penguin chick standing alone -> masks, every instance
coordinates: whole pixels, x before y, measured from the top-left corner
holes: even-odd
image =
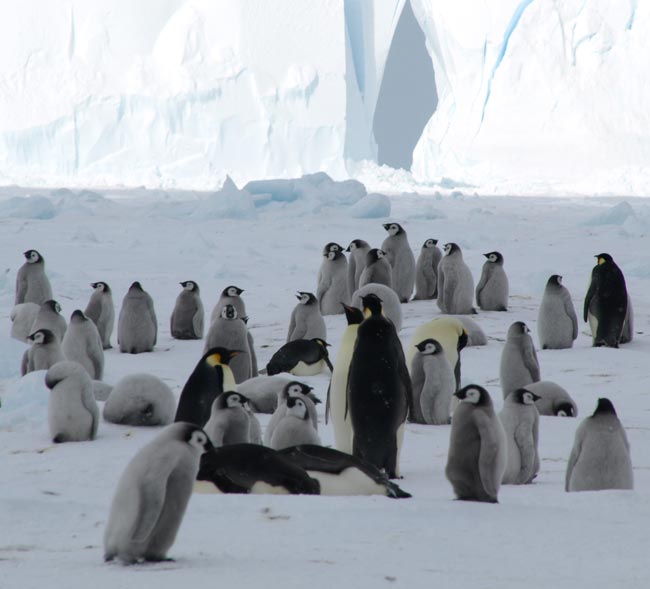
[[[442,253],[437,246],[438,240],[434,239],[427,239],[422,246],[416,265],[415,286],[416,290],[414,300],[424,300],[433,299],[437,298],[438,266],[442,257]]]
[[[345,251],[350,252],[350,256],[348,260],[348,289],[349,293],[354,293],[359,287],[359,280],[362,272],[365,267],[366,254],[370,250],[370,246],[366,241],[359,239],[353,239]]]
[[[454,243],[447,243],[444,247],[445,254],[440,261],[438,268],[438,293],[437,304],[441,311],[448,314],[472,314],[476,312],[472,305],[474,293],[474,283],[470,269],[464,262],[460,247]]]
[[[481,276],[478,284],[476,288],[476,300],[477,304],[482,310],[489,311],[507,311],[509,287],[508,279],[503,267],[504,261],[502,254],[495,251],[489,253],[483,254],[487,259],[483,266]]]
[[[392,273],[392,269],[390,264],[385,256],[385,252],[380,249],[374,248],[369,250],[366,256],[366,262],[365,267],[361,274],[359,281],[359,288],[371,283],[378,284],[382,284],[393,289]]]
[[[61,307],[57,301],[49,300],[41,304],[31,329],[31,333],[43,329],[48,329],[54,333],[61,342],[67,329],[67,324],[65,319],[61,314]]]
[[[312,444],[321,445],[319,434],[313,426],[306,404],[302,398],[290,396],[286,401],[287,408],[286,413],[282,419],[277,423],[270,440],[270,447],[276,450],[280,450],[292,446],[303,444]]]
[[[250,443],[250,421],[249,416],[244,406],[248,399],[236,391],[227,391],[220,394],[214,401],[212,405],[210,418],[204,426],[204,430],[215,448],[230,444],[241,443]]]
[[[103,282],[90,283],[94,290],[86,307],[84,314],[95,323],[99,332],[103,345],[103,349],[111,349],[110,338],[113,332],[115,315],[111,289],[107,283]]]
[[[539,341],[542,349],[562,349],[571,348],[578,334],[578,321],[574,306],[569,292],[562,284],[562,276],[552,275],[548,280],[542,299],[537,322]]]
[[[231,350],[240,350],[238,354],[229,362],[236,383],[242,382],[252,377],[252,365],[247,328],[245,322],[238,316],[235,306],[227,303],[221,310],[221,315],[212,322],[205,341],[204,352],[215,347],[225,348]]]
[[[390,234],[382,244],[381,248],[386,254],[386,256],[392,268],[392,287],[398,295],[402,303],[408,302],[412,294],[415,280],[415,271],[416,267],[415,258],[409,244],[406,231],[397,223],[383,224],[384,229]]]
[[[454,372],[449,363],[442,346],[436,339],[427,339],[415,345],[419,353],[414,356],[411,365],[411,375],[413,387],[413,413],[410,419],[416,423],[423,423],[435,425],[444,425],[450,422],[450,404],[452,396],[456,389],[456,381]]]
[[[23,254],[27,261],[20,268],[17,273],[16,282],[15,305],[30,302],[40,305],[46,301],[52,299],[52,288],[45,272],[44,259],[37,250],[28,250]]]
[[[184,288],[177,297],[170,321],[170,330],[172,338],[185,340],[192,339],[202,339],[204,331],[204,310],[200,295],[200,290],[198,284],[193,281],[184,281],[179,284]]]
[[[627,311],[628,297],[625,279],[622,272],[609,254],[603,253],[596,256],[598,262],[592,271],[591,282],[584,303],[584,321],[588,321],[591,329],[593,346],[597,347],[604,346],[617,348],[620,342]]]
[[[565,485],[565,491],[593,491],[611,489],[633,490],[633,474],[629,444],[625,431],[617,416],[613,405],[608,398],[599,398],[597,407],[592,416],[586,418],[576,430],[574,445],[567,466]]]
[[[152,351],[157,342],[157,321],[152,298],[142,287],[138,281],[133,282],[123,300],[118,320],[118,342],[121,352],[134,354]]]
[[[21,365],[21,376],[37,370],[46,370],[55,364],[65,360],[59,339],[53,332],[48,329],[41,329],[28,336],[28,343],[31,343],[31,347],[24,352]]]
[[[540,381],[540,368],[533,342],[528,328],[525,323],[519,321],[513,323],[508,329],[506,342],[501,354],[500,369],[500,379],[504,400],[512,392],[529,384]]]
[[[318,275],[318,283],[316,296],[319,302],[320,311],[322,315],[333,315],[343,313],[341,303],[349,304],[350,294],[348,290],[347,273],[347,260],[340,245],[332,242],[326,245],[323,250],[323,260]]]
[[[95,324],[85,316],[81,310],[75,310],[71,316],[69,325],[62,342],[62,350],[67,360],[78,362],[83,366],[92,380],[102,380],[104,367],[104,355],[102,343],[98,330]]]
[[[302,339],[309,339],[318,338],[326,340],[327,330],[324,320],[320,312],[318,301],[312,293],[300,291],[296,296],[299,302],[293,310],[291,316],[287,338],[287,342]]]
[[[461,401],[455,410],[452,419],[448,457],[445,473],[453,488],[458,500],[490,502],[494,503],[498,502],[498,493],[507,463],[507,445],[505,431],[498,417],[495,413],[490,395],[484,388],[477,385],[468,385],[455,394]]]
[[[499,417],[506,433],[507,447],[507,466],[502,480],[503,484],[530,484],[538,473],[540,464],[538,451],[539,429],[539,414],[535,404],[540,397],[524,388],[515,391],[509,394],[505,401]]]

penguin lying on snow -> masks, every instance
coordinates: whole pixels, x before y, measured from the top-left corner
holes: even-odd
[[[311,376],[321,373],[326,365],[332,371],[333,367],[329,359],[328,353],[326,348],[330,344],[319,338],[315,338],[310,340],[301,339],[292,341],[285,344],[273,355],[267,366],[267,374],[271,376],[285,371],[297,376]]]

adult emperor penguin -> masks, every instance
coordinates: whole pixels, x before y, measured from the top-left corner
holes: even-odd
[[[438,291],[437,304],[441,311],[448,314],[472,314],[477,312],[472,305],[474,294],[474,283],[470,269],[464,261],[460,247],[454,243],[447,243],[444,247],[444,254],[438,266]]]
[[[156,562],[166,560],[167,553],[174,541],[185,512],[199,467],[201,453],[211,450],[211,445],[205,432],[194,424],[180,422],[168,426],[133,457],[120,478],[112,503],[104,538],[104,560],[110,561],[116,558],[129,565],[142,560]]]
[[[422,247],[416,264],[415,283],[415,291],[414,300],[424,300],[433,299],[437,298],[438,266],[443,254],[437,246],[438,240],[430,238],[425,241]]]
[[[525,386],[525,389],[536,394],[538,398],[535,403],[540,415],[564,417],[578,417],[578,408],[575,401],[565,389],[556,383],[551,381],[539,381]]]
[[[530,484],[537,475],[540,465],[538,449],[539,431],[539,414],[535,404],[540,397],[525,388],[511,392],[505,400],[499,417],[506,433],[507,447],[507,464],[502,481],[503,484]]]
[[[370,249],[370,245],[366,241],[359,239],[353,239],[345,251],[350,253],[348,261],[348,291],[351,293],[355,292],[359,287],[359,280],[362,272],[365,266],[366,255]]]
[[[320,403],[320,399],[314,396],[312,392],[312,387],[297,381],[290,381],[282,390],[278,396],[276,408],[267,424],[263,439],[264,444],[270,445],[273,434],[278,423],[283,419],[287,412],[288,407],[287,403],[290,397],[301,398],[306,406],[309,415],[314,429],[318,432],[318,419],[316,403]]]
[[[273,354],[266,368],[267,374],[271,376],[283,372],[288,372],[296,376],[311,376],[321,373],[327,366],[331,372],[333,368],[327,350],[328,343],[318,337],[310,340],[301,339],[292,341],[285,344]]]
[[[412,295],[415,279],[416,261],[408,241],[407,234],[400,224],[396,223],[383,224],[384,229],[388,232],[388,236],[383,242],[381,248],[386,254],[386,256],[392,268],[392,287],[398,295],[401,302],[408,302]]]
[[[32,331],[32,326],[40,308],[37,304],[29,302],[30,303],[22,303],[14,306],[10,313],[10,319],[12,323],[11,328],[11,337],[24,342],[28,341],[28,337]]]
[[[137,373],[125,376],[114,385],[103,408],[103,416],[106,421],[122,425],[141,426],[157,426],[170,424],[173,420],[175,409],[175,398],[169,386],[156,375],[144,373]]]
[[[504,269],[504,259],[500,252],[495,251],[483,254],[487,259],[483,266],[481,276],[478,284],[476,288],[476,301],[478,306],[485,311],[507,311],[508,305],[509,282]]]
[[[506,342],[502,351],[500,363],[500,379],[504,400],[512,392],[529,384],[540,380],[540,368],[533,341],[530,335],[530,331],[524,322],[516,321],[508,329]]]
[[[123,300],[118,320],[118,342],[121,352],[134,354],[152,351],[156,343],[158,326],[152,298],[142,287],[138,281],[132,283]]]
[[[59,339],[53,332],[47,329],[41,329],[31,334],[28,338],[28,343],[31,343],[31,347],[26,350],[23,355],[21,365],[21,375],[23,376],[28,373],[39,370],[46,370],[55,364],[65,360]]]
[[[596,256],[598,264],[592,269],[591,282],[584,303],[584,320],[589,322],[592,334],[593,347],[605,346],[618,348],[620,342],[627,311],[628,297],[624,275],[609,254],[601,253]]]
[[[227,305],[233,305],[237,312],[237,316],[243,319],[247,317],[245,303],[241,295],[245,290],[233,285],[229,285],[222,292],[219,299],[213,308],[210,319],[211,324],[216,319],[221,316],[222,309]]]
[[[348,289],[347,272],[347,260],[343,252],[343,248],[337,243],[329,242],[323,249],[323,260],[318,275],[317,283],[318,283],[316,295],[322,315],[333,315],[342,313],[341,303],[349,303],[350,293]]]
[[[216,398],[212,405],[210,418],[203,428],[215,448],[230,444],[251,443],[250,428],[250,417],[244,406],[248,399],[237,391],[225,391]]]
[[[46,301],[52,299],[52,289],[48,278],[45,272],[45,265],[44,260],[40,253],[36,250],[30,249],[23,253],[27,261],[18,269],[16,280],[15,305],[30,302],[40,305]]]
[[[353,293],[351,305],[362,310],[363,306],[362,300],[365,295],[374,294],[382,300],[382,311],[383,315],[392,321],[398,333],[401,331],[403,314],[399,297],[393,289],[382,284],[370,283],[358,289]]]
[[[197,283],[193,281],[179,282],[183,289],[177,297],[170,321],[170,331],[173,338],[178,339],[202,339],[204,331],[204,309],[200,295],[200,289]]]
[[[198,362],[183,388],[179,400],[174,421],[181,421],[195,423],[201,427],[205,425],[210,417],[212,404],[219,394],[225,391],[236,390],[236,385],[234,377],[229,365],[230,361],[240,353],[238,350],[229,350],[224,348],[216,347],[207,351]]]
[[[287,409],[285,414],[276,425],[271,436],[270,443],[270,447],[276,450],[280,450],[287,447],[302,444],[313,444],[320,445],[321,441],[317,431],[314,427],[311,419],[304,398],[291,396],[287,399]]]
[[[230,366],[236,382],[242,382],[253,376],[251,355],[249,345],[248,332],[246,324],[238,314],[234,305],[228,304],[221,309],[221,315],[212,322],[205,340],[204,353],[215,346],[241,352],[231,359]]]
[[[540,306],[537,322],[539,341],[542,349],[562,349],[571,348],[578,334],[578,322],[576,312],[569,292],[562,284],[562,276],[552,275],[547,282]]]
[[[374,248],[369,250],[366,256],[366,260],[365,267],[362,272],[359,281],[359,288],[371,283],[382,284],[393,289],[392,269],[390,264],[387,259],[384,251],[380,249]]]
[[[105,282],[99,282],[91,283],[91,287],[94,289],[89,301],[84,312],[86,316],[92,320],[96,325],[100,335],[104,349],[111,349],[110,339],[114,328],[115,311],[110,286]]]
[[[93,393],[92,381],[83,367],[78,362],[63,361],[55,364],[47,372],[45,376],[45,384],[51,391],[48,403],[48,421],[51,437],[54,443],[95,440],[99,421],[99,409]]]
[[[299,302],[293,310],[291,314],[287,338],[287,342],[300,339],[308,339],[319,338],[325,340],[327,339],[327,329],[323,318],[320,311],[318,301],[313,293],[299,291],[296,296]]]
[[[57,301],[52,300],[48,300],[41,304],[31,329],[31,333],[35,332],[41,329],[48,329],[54,333],[61,342],[67,329],[67,324],[65,319],[61,314],[61,307]]]
[[[381,495],[391,498],[409,498],[411,495],[389,480],[386,474],[368,462],[344,452],[318,445],[303,444],[289,447],[278,452],[305,470],[309,476],[317,480],[320,485],[320,494],[328,496]]]
[[[438,425],[447,425],[450,421],[450,405],[453,394],[456,390],[456,381],[454,372],[449,363],[441,344],[436,339],[427,339],[415,344],[418,352],[413,358],[410,371],[413,389],[413,412],[409,419],[416,423]]]
[[[399,458],[404,432],[404,427],[408,412],[412,405],[412,389],[401,343],[392,322],[383,316],[381,301],[376,295],[370,294],[363,298],[365,320],[360,324],[350,364],[347,391],[348,408],[353,430],[353,454],[373,464],[380,469],[384,469],[390,478],[399,477]]]
[[[634,315],[631,300],[628,294],[627,310],[620,341],[620,344],[629,343],[633,340],[634,334]]]
[[[473,384],[465,387],[454,394],[462,401],[455,409],[452,419],[448,457],[445,473],[453,488],[458,500],[490,502],[494,503],[498,502],[498,493],[507,463],[507,445],[505,431],[498,417],[495,413],[490,395],[483,387]]]
[[[348,454],[352,454],[352,441],[353,433],[349,414],[347,410],[347,385],[350,365],[356,341],[359,326],[364,318],[361,310],[344,304],[347,326],[342,337],[329,386],[327,395],[326,418],[330,417],[333,424],[335,444],[337,449]]]
[[[77,362],[83,366],[92,380],[102,380],[104,368],[104,355],[102,342],[96,325],[80,310],[75,310],[71,316],[69,325],[62,342],[62,350],[67,360]]]
[[[592,416],[585,418],[576,431],[574,445],[568,460],[565,483],[565,490],[569,492],[576,491],[593,491],[611,489],[633,490],[633,474],[629,443],[624,429],[610,400],[606,398],[599,398],[597,407]]]

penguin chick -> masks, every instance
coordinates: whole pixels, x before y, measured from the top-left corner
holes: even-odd
[[[247,317],[245,302],[241,296],[244,290],[234,285],[229,285],[222,292],[219,299],[213,309],[211,314],[210,321],[212,323],[220,316],[223,309],[226,305],[230,305],[234,306],[238,317],[243,318]]]
[[[319,307],[322,315],[333,315],[342,313],[341,303],[349,303],[350,294],[348,290],[347,271],[347,261],[342,248],[338,243],[330,242],[323,249],[323,260],[318,275],[316,297],[319,303]]]
[[[142,287],[138,281],[132,283],[123,300],[118,320],[118,341],[120,352],[134,354],[152,351],[157,341],[157,319],[152,298]]]
[[[509,284],[507,276],[503,267],[504,261],[502,254],[496,251],[483,254],[487,259],[483,266],[481,276],[478,284],[476,288],[476,301],[478,306],[485,311],[507,311],[508,303]]]
[[[566,417],[577,417],[578,413],[578,408],[576,403],[565,389],[554,382],[548,381],[540,381],[525,386],[525,388],[539,397],[535,403],[540,415]]]
[[[116,558],[128,565],[142,560],[158,562],[164,560],[175,539],[186,509],[199,468],[199,461],[202,453],[211,450],[211,445],[205,432],[195,425],[183,422],[169,425],[148,444],[136,453],[121,476],[112,502],[104,538],[104,560],[110,561]]]
[[[415,287],[416,291],[413,300],[427,300],[437,298],[438,266],[443,254],[437,246],[438,240],[434,239],[427,239],[422,246],[416,265],[415,282]]]
[[[47,370],[55,364],[66,360],[65,359],[58,337],[51,331],[47,329],[41,329],[29,335],[28,341],[32,345],[23,354],[21,365],[21,376],[37,370]]]
[[[498,417],[495,413],[490,395],[484,388],[477,385],[468,385],[455,394],[461,401],[453,412],[448,457],[445,473],[453,488],[458,500],[482,501],[494,503],[498,502],[498,493],[507,463],[507,445],[505,431]]]
[[[388,232],[388,236],[383,242],[381,248],[386,254],[386,256],[392,268],[392,287],[397,294],[401,302],[408,302],[412,295],[415,279],[415,273],[416,267],[415,258],[408,241],[407,234],[400,224],[396,223],[383,224],[384,229]]]
[[[467,335],[467,347],[475,347],[486,346],[488,342],[487,336],[480,325],[476,321],[465,315],[453,315],[452,317],[458,320],[462,323]]]
[[[61,342],[67,329],[67,324],[65,319],[61,314],[61,307],[57,301],[53,300],[48,300],[41,304],[37,313],[33,324],[31,328],[31,333],[35,332],[41,329],[47,329],[53,332]]]
[[[99,420],[99,409],[93,393],[92,382],[84,367],[76,362],[62,361],[53,365],[47,372],[45,378],[45,384],[51,391],[48,403],[48,421],[51,437],[54,443],[94,440],[97,432]]]
[[[387,259],[384,251],[380,249],[375,248],[369,250],[366,257],[365,267],[361,274],[359,281],[359,288],[371,283],[378,284],[382,284],[390,288],[393,288],[392,273],[392,269],[390,264]]]
[[[298,381],[290,381],[279,393],[276,402],[277,406],[268,423],[264,435],[264,444],[270,446],[272,435],[278,423],[283,419],[287,412],[287,402],[290,396],[301,398],[307,408],[314,429],[318,432],[318,417],[316,407],[316,403],[322,402],[313,393],[313,388],[305,384]]]
[[[326,365],[331,372],[333,368],[327,350],[328,343],[318,337],[310,340],[301,339],[292,341],[285,344],[273,354],[266,368],[269,376],[284,372],[288,372],[296,376],[310,376],[321,373]]]
[[[355,292],[359,287],[359,280],[362,272],[365,267],[366,255],[370,249],[370,245],[366,241],[359,239],[353,239],[345,251],[350,253],[348,260],[348,271],[347,275],[348,279],[348,292],[351,293]]]
[[[115,424],[138,426],[153,426],[166,425],[172,422],[175,408],[175,400],[171,390],[159,377],[149,374],[139,373],[126,376],[115,384],[104,406],[103,415],[105,420]]]
[[[516,321],[508,329],[506,342],[501,354],[500,369],[500,380],[504,399],[512,392],[529,384],[540,380],[540,368],[533,342],[528,328],[524,322]]]
[[[48,278],[45,272],[45,266],[44,259],[38,251],[30,249],[23,253],[27,261],[18,269],[16,280],[15,305],[29,302],[41,305],[46,301],[52,299],[52,289]]]
[[[14,306],[10,313],[10,319],[12,323],[11,328],[11,337],[20,341],[27,342],[29,336],[32,331],[32,326],[40,308],[37,304],[29,302],[30,303],[22,303]]]
[[[558,275],[552,275],[547,282],[540,306],[537,322],[539,341],[542,349],[562,349],[571,348],[578,334],[578,321],[574,306],[569,292],[562,284],[562,277]]]
[[[442,345],[436,339],[426,339],[416,344],[418,352],[413,358],[411,365],[411,376],[413,387],[413,412],[411,422],[436,425],[444,425],[450,423],[450,405],[452,396],[456,389],[456,381],[454,373],[447,359]]]
[[[193,281],[185,281],[180,283],[183,289],[176,299],[175,305],[170,320],[170,331],[173,338],[182,340],[197,339],[202,339],[204,331],[204,310],[200,295],[200,289],[198,284]]]
[[[320,312],[318,301],[312,293],[300,291],[296,296],[299,302],[293,310],[291,314],[287,338],[286,342],[302,339],[309,339],[318,338],[326,340],[327,334],[327,329],[323,318]]]
[[[507,447],[507,464],[501,484],[530,484],[537,475],[540,465],[538,449],[539,431],[539,415],[535,403],[540,397],[524,387],[511,393],[506,398],[499,417],[506,433]]]
[[[629,443],[624,429],[610,400],[606,398],[599,398],[597,407],[592,416],[586,418],[577,428],[573,447],[567,466],[565,488],[566,492],[579,491],[593,491],[611,489],[620,489],[629,490],[633,489],[633,474]]]
[[[247,380],[237,385],[237,390],[246,396],[249,400],[249,405],[254,412],[259,413],[272,414],[277,407],[278,401],[278,396],[290,381],[292,380],[279,375],[271,376],[262,375]]]
[[[103,349],[108,349],[112,348],[110,340],[114,327],[115,314],[112,296],[112,292],[108,284],[104,282],[95,282],[90,284],[94,290],[86,307],[84,314],[95,323],[99,332],[102,341]]]
[[[321,445],[319,434],[313,426],[307,407],[303,399],[296,397],[290,396],[286,402],[287,408],[285,416],[277,423],[270,441],[270,447],[276,450],[300,444],[312,444]]]
[[[475,314],[476,312],[472,305],[474,293],[474,281],[470,270],[464,261],[460,247],[454,243],[447,243],[444,247],[444,254],[438,266],[438,293],[437,304],[442,312],[448,314]]]
[[[246,324],[238,314],[234,305],[226,304],[221,310],[221,315],[212,322],[205,341],[204,352],[216,347],[240,351],[237,355],[231,358],[230,365],[236,383],[242,382],[252,377],[252,362],[249,344],[248,331]]]
[[[249,416],[244,406],[248,399],[236,391],[227,391],[220,394],[215,400],[212,405],[210,418],[203,428],[215,448],[230,444],[241,443],[250,443],[250,421]]]
[[[96,325],[80,310],[75,310],[71,316],[69,325],[62,342],[62,350],[67,360],[77,362],[83,366],[92,380],[102,380],[104,368],[104,355],[102,342]]]

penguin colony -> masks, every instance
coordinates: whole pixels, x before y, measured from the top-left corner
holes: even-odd
[[[299,290],[285,343],[271,357],[264,376],[258,376],[256,356],[240,287],[226,286],[212,312],[204,352],[186,382],[177,405],[169,386],[152,375],[132,374],[111,388],[103,410],[104,420],[130,425],[168,425],[131,459],[117,486],[104,535],[104,559],[130,563],[167,560],[192,492],[379,495],[398,498],[411,496],[389,479],[398,477],[405,422],[451,426],[445,474],[457,499],[497,503],[501,484],[531,484],[539,473],[539,415],[576,417],[579,409],[568,393],[554,382],[541,381],[540,368],[529,328],[520,320],[512,323],[501,355],[500,377],[504,406],[498,414],[488,391],[476,383],[461,388],[460,355],[465,345],[485,345],[486,339],[478,324],[468,324],[483,337],[471,343],[462,315],[476,314],[472,298],[481,311],[507,311],[509,286],[500,252],[488,252],[475,293],[473,278],[457,243],[447,243],[442,254],[435,239],[426,239],[416,264],[404,227],[388,222],[381,249],[354,238],[346,250],[334,241],[325,245],[315,293]],[[74,310],[67,325],[47,277],[43,255],[31,249],[17,275],[11,335],[30,344],[22,359],[21,374],[46,369],[45,384],[51,391],[47,414],[52,442],[92,441],[97,436],[100,414],[93,379],[103,386],[104,350],[110,349],[114,320],[112,292],[107,282],[94,282],[86,311]],[[566,491],[634,488],[629,443],[612,401],[601,397],[594,412],[577,429],[566,472]],[[600,253],[584,302],[583,318],[590,326],[593,347],[616,347],[632,339],[632,309],[623,274],[609,254]],[[121,353],[136,354],[155,350],[159,328],[152,298],[136,280],[125,295],[118,318],[117,341]],[[540,305],[537,328],[542,349],[571,348],[579,332],[572,300],[559,275],[550,276]],[[204,313],[198,283],[184,280],[170,319],[170,334],[178,340],[203,339]],[[331,373],[325,417],[332,421],[337,450],[321,446],[315,396],[310,385],[274,374],[313,375],[325,371]],[[461,315],[436,317],[417,328],[405,350],[397,334],[401,326],[401,304],[411,300],[436,300],[441,312]],[[345,313],[347,324],[334,366],[328,356],[324,316]],[[254,412],[273,413],[264,434]]]

